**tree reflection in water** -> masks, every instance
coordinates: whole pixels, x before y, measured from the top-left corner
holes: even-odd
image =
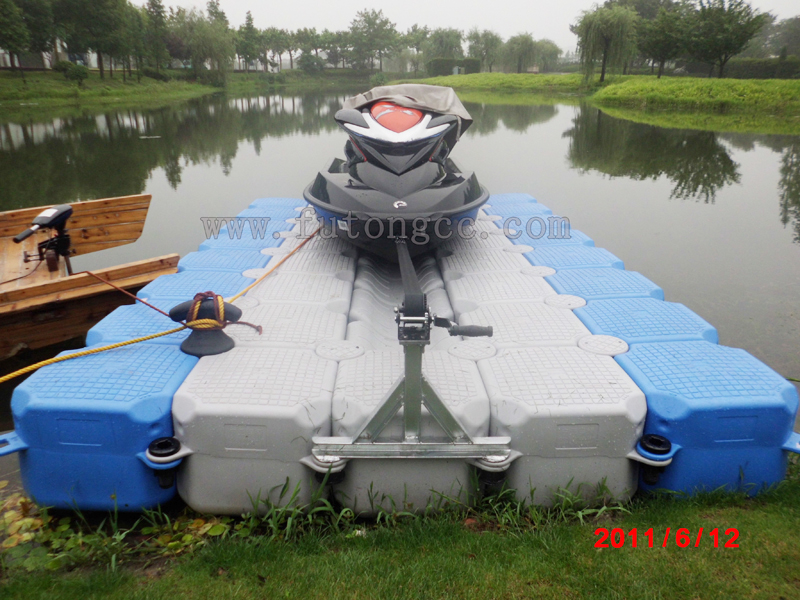
[[[655,179],[664,176],[674,183],[671,198],[702,200],[707,203],[714,203],[718,190],[740,181],[739,165],[733,160],[721,140],[740,150],[751,151],[758,145],[782,154],[779,180],[780,214],[781,222],[795,230],[794,241],[800,243],[800,140],[796,136],[720,133],[691,130],[667,129],[623,120],[608,116],[597,109],[584,105],[577,112],[571,129],[563,134],[570,139],[568,158],[573,167],[582,171],[595,170],[613,177],[628,177],[636,180]]]
[[[505,105],[487,104],[465,103],[466,108],[474,120],[474,124],[469,129],[467,135],[486,135],[494,133],[502,121],[505,128],[514,131],[525,133],[532,125],[546,123],[558,114],[558,108],[554,105]]]
[[[719,142],[714,132],[668,129],[613,118],[592,107],[582,105],[573,120],[573,128],[565,132],[563,136],[571,138],[567,156],[572,166],[582,171],[596,170],[614,177],[628,177],[636,180],[655,179],[664,176],[674,183],[671,198],[695,199],[713,203],[718,190],[740,180],[737,163],[732,160],[725,147]]]
[[[218,164],[226,175],[232,171],[240,143],[249,142],[259,154],[263,139],[300,134],[310,135],[337,129],[333,116],[347,95],[267,96],[229,99],[220,95],[156,110],[121,110],[34,122],[0,124],[0,171],[4,174],[0,191],[0,210],[138,193],[143,192],[152,171],[162,167],[171,186],[177,188],[186,165]],[[800,242],[800,138],[789,136],[717,133],[689,130],[667,129],[616,119],[586,105],[577,108],[571,128],[562,135],[569,140],[567,155],[571,165],[581,171],[598,171],[610,176],[644,180],[665,177],[673,183],[672,197],[714,203],[718,190],[740,181],[739,165],[731,158],[728,148],[750,151],[760,145],[782,154],[778,188],[781,221],[795,230],[795,241]],[[520,133],[554,118],[562,107],[551,105],[466,104],[475,121],[467,135],[486,136],[501,128]]]
[[[779,186],[779,191],[781,202],[781,221],[786,226],[792,221],[794,228],[794,241],[800,244],[800,141],[795,141],[784,149],[781,162]]]
[[[345,96],[263,97],[229,99],[219,96],[155,110],[126,110],[97,115],[89,114],[43,122],[11,123],[0,124],[0,170],[3,174],[3,184],[0,188],[0,210],[139,193],[143,191],[151,172],[162,167],[170,184],[174,189],[180,184],[182,169],[187,165],[218,163],[225,174],[230,174],[239,143],[249,140],[259,154],[262,139],[300,133],[316,133],[337,128],[331,116],[340,108]]]

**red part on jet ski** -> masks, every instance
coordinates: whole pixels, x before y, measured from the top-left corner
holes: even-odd
[[[423,112],[412,108],[403,107],[390,102],[379,102],[372,106],[370,111],[373,118],[382,126],[394,132],[399,133],[407,130],[419,123],[423,117]]]

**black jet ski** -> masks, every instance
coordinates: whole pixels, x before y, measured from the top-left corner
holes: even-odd
[[[444,241],[463,232],[474,220],[478,210],[488,199],[488,192],[479,183],[474,173],[461,171],[449,157],[452,148],[473,121],[451,88],[414,84],[378,87],[347,100],[334,118],[349,136],[345,149],[345,159],[336,158],[305,190],[304,197],[316,210],[328,233],[342,237],[372,253],[397,262],[396,239],[405,237],[411,257],[427,251]]]

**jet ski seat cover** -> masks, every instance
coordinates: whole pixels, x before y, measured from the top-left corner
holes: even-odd
[[[449,115],[456,115],[460,121],[460,128],[459,137],[472,123],[472,118],[457,96],[453,89],[448,87],[419,84],[401,84],[390,86],[381,86],[375,87],[368,91],[349,98],[343,104],[343,109],[362,109],[378,101],[385,101],[392,102],[400,106]]]

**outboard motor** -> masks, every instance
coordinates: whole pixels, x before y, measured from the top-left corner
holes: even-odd
[[[20,243],[41,229],[55,229],[56,235],[43,241],[38,244],[38,254],[32,256],[24,252],[24,262],[45,261],[50,272],[58,270],[58,257],[63,256],[67,265],[68,273],[72,274],[71,264],[69,260],[71,239],[66,230],[66,225],[73,212],[72,206],[68,204],[63,204],[45,210],[35,217],[30,227],[13,238],[14,243]]]

